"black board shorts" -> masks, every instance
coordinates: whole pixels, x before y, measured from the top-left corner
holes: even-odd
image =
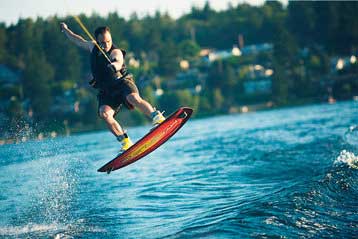
[[[114,109],[117,112],[123,104],[129,109],[133,109],[134,108],[126,99],[127,96],[132,93],[139,93],[137,86],[136,86],[132,76],[128,74],[128,76],[121,80],[120,81],[116,86],[111,89],[107,91],[100,91],[98,95],[97,94],[98,102],[98,111],[99,113],[99,108],[104,105],[107,105]]]

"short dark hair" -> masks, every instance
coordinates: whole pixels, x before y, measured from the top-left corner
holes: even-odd
[[[110,28],[107,26],[100,26],[102,27],[98,27],[95,31],[95,39],[97,40],[98,35],[103,34],[108,31],[109,32],[110,32]]]

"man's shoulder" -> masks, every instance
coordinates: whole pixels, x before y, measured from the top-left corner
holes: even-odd
[[[122,50],[118,48],[116,48],[111,51],[111,55],[120,56],[122,56],[123,58],[124,55]]]
[[[122,53],[122,49],[118,48],[115,48],[110,52],[115,53]]]
[[[86,43],[86,47],[84,47],[92,53],[96,48],[95,46],[95,42],[91,41],[87,41]]]

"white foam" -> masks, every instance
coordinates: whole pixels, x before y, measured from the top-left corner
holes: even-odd
[[[63,231],[89,232],[105,232],[106,230],[101,228],[95,227],[90,227],[81,225],[84,221],[84,219],[80,219],[74,224],[63,225],[59,224],[36,224],[30,223],[26,225],[22,226],[10,226],[0,227],[0,236],[13,236],[17,237],[24,234],[37,233],[44,233],[55,232],[62,231],[56,234],[53,238],[60,239],[66,239],[73,238],[72,236],[65,233]]]
[[[358,147],[358,126],[356,125],[352,125],[354,126],[350,126],[348,130],[345,133],[343,139],[344,137],[345,142],[353,146],[354,146]]]
[[[351,168],[358,169],[358,156],[354,155],[354,153],[350,152],[346,151],[348,150],[343,150],[335,161],[334,163],[342,163],[346,164]]]
[[[264,222],[269,225],[282,226],[283,226],[285,225],[280,222],[279,221],[277,217],[273,216],[272,216],[268,218],[264,221]]]
[[[54,239],[73,239],[74,237],[67,235],[64,233],[58,233],[60,234],[56,234],[54,237]]]
[[[22,226],[18,226],[10,227],[12,226],[6,227],[0,227],[0,235],[4,235],[3,236],[7,235],[11,235],[13,236],[25,234],[37,232],[44,232],[58,230],[58,225],[54,224],[48,224],[50,225],[42,224],[27,224],[29,225]]]

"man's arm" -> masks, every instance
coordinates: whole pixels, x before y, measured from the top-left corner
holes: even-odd
[[[107,66],[110,67],[113,72],[119,71],[122,67],[124,62],[122,51],[118,49],[116,49],[111,52],[110,58],[112,62],[112,63]]]
[[[61,23],[60,25],[62,33],[63,32],[64,32],[67,38],[78,46],[86,50],[91,51],[95,45],[92,41],[88,41],[86,40],[82,37],[74,33],[69,29],[65,23]]]

